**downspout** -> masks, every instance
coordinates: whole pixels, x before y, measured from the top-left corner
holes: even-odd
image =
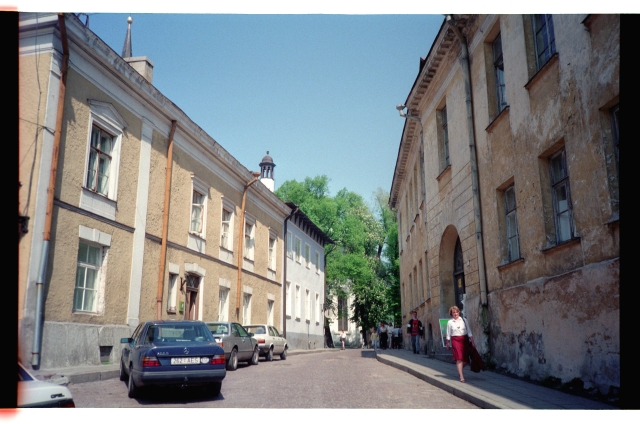
[[[474,121],[469,58],[467,42],[465,37],[456,26],[456,22],[451,15],[447,15],[446,21],[459,40],[461,45],[461,65],[465,87],[465,91],[467,115],[467,121],[470,155],[475,224],[476,240],[478,259],[481,305],[487,307],[487,288],[486,275],[482,229],[482,220],[480,200],[479,185],[478,167],[474,129]]]
[[[283,337],[286,338],[286,319],[287,293],[286,289],[287,275],[287,255],[288,251],[287,236],[287,232],[288,222],[294,215],[299,209],[299,207],[295,206],[290,215],[285,218],[284,223],[284,274],[283,295],[283,299],[282,303],[283,307],[283,327]]]
[[[162,320],[162,314],[163,286],[166,262],[167,241],[168,233],[168,224],[170,201],[171,187],[172,169],[173,139],[177,123],[177,120],[172,120],[170,134],[169,134],[165,184],[163,216],[163,223],[161,245],[161,254],[159,266],[159,270],[157,288],[157,313],[156,320]]]
[[[60,145],[64,108],[64,101],[66,90],[66,80],[68,71],[69,51],[65,20],[65,15],[62,13],[58,13],[58,22],[63,51],[60,82],[58,98],[57,114],[51,163],[49,186],[47,192],[47,202],[42,250],[40,260],[40,267],[36,283],[36,305],[31,364],[33,369],[38,370],[40,366],[44,318],[45,287],[44,286],[47,272],[49,248],[51,235],[52,215]]]
[[[237,285],[236,308],[236,318],[239,322],[239,315],[241,295],[241,283],[243,256],[243,236],[245,224],[244,223],[245,212],[246,194],[249,187],[258,180],[260,173],[258,172],[252,172],[254,177],[251,181],[244,185],[241,208],[240,222],[238,234],[237,271]]]

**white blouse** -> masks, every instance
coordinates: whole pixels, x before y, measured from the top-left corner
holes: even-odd
[[[466,326],[466,321],[460,316],[456,321],[452,318],[448,321],[446,337],[447,341],[453,336],[461,336],[468,335],[469,337],[473,337],[470,327]]]

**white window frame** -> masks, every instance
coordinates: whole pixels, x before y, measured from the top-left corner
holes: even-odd
[[[219,288],[218,311],[218,321],[229,321],[229,299],[231,283],[230,281],[220,277],[219,284]]]
[[[271,270],[276,271],[277,241],[277,237],[274,231],[270,231],[269,234],[268,258],[268,268]]]
[[[305,266],[308,268],[310,268],[310,263],[311,265],[310,258],[310,247],[309,245],[305,243],[305,252],[304,250]]]
[[[192,172],[191,177],[192,181],[190,205],[189,233],[206,240],[207,202],[209,195],[209,187],[204,180],[201,179]],[[191,218],[194,210],[193,195],[194,192],[199,193],[202,197],[201,226],[200,231],[192,230]]]
[[[301,305],[300,292],[301,288],[300,285],[296,284],[295,287],[295,315],[296,319],[300,319],[301,315]]]
[[[517,202],[515,189],[515,185],[513,183],[505,189],[503,194],[504,202],[505,226],[507,258],[507,262],[512,262],[520,258],[520,249],[518,225],[517,214]],[[513,227],[509,225],[511,220]],[[509,201],[512,196],[512,202]]]
[[[291,298],[292,300],[291,291],[291,282],[286,282],[286,302],[285,311],[286,317],[291,317]]]
[[[273,326],[274,325],[274,321],[275,299],[275,295],[268,293],[267,296],[267,325]]]
[[[255,243],[256,223],[255,219],[249,216],[245,215],[245,220],[243,234],[244,239],[243,254],[244,258],[252,261],[254,260],[255,248]],[[247,227],[249,227],[249,232],[247,235]]]
[[[287,233],[287,255],[289,258],[293,258],[293,251],[292,238],[292,234],[289,230]]]
[[[179,275],[174,273],[170,273],[169,276],[168,286],[167,307],[167,312],[174,315],[177,311],[177,295],[178,281]]]
[[[82,244],[100,249],[99,264],[90,264],[83,262],[84,268],[94,268],[97,272],[95,283],[95,292],[94,303],[91,308],[75,310],[75,296],[76,290],[74,289],[72,304],[72,309],[73,313],[80,313],[98,315],[103,315],[105,308],[104,290],[105,286],[108,257],[108,253],[111,243],[111,235],[102,232],[96,229],[85,227],[81,225],[79,227],[78,255],[81,243]],[[78,275],[78,271],[76,270],[75,278],[77,282]],[[78,268],[79,262],[76,255],[76,263]]]
[[[296,262],[301,263],[301,239],[297,237],[295,237],[294,246],[295,258]]]
[[[242,325],[251,325],[251,315],[252,293],[252,288],[244,285],[243,290],[243,314]]]
[[[105,217],[115,220],[119,173],[119,168],[124,130],[128,125],[112,104],[100,101],[89,99],[90,109],[90,116],[88,124],[82,187],[80,197],[80,207]],[[109,169],[109,178],[106,195],[101,194],[87,186],[91,151],[91,140],[93,127],[97,127],[113,136],[113,147],[110,154],[111,158]]]
[[[555,34],[552,15],[548,14],[541,14],[537,15],[531,15],[532,23],[534,46],[537,70],[540,70],[551,58],[557,51],[555,40]],[[538,34],[541,34],[543,43],[539,44]],[[538,17],[543,21],[539,26]]]
[[[315,292],[315,318],[316,324],[319,324],[320,320],[320,300],[319,293]]]
[[[305,319],[306,321],[310,321],[311,315],[311,311],[310,294],[310,290],[306,288],[305,293]]]
[[[553,211],[553,215],[555,227],[556,244],[568,241],[575,237],[575,224],[573,216],[573,212],[571,196],[570,180],[565,148],[564,147],[557,152],[549,156],[549,169]],[[554,179],[553,164],[557,159],[564,174],[561,178]],[[566,198],[563,200],[559,198],[558,194],[564,189]]]
[[[221,247],[229,251],[233,251],[233,220],[234,215],[232,209],[228,208],[223,204],[221,210],[221,236],[220,247]],[[228,214],[228,220],[225,221],[225,213]]]
[[[320,256],[319,252],[315,251],[315,269],[317,274],[321,273],[320,272],[319,257]]]

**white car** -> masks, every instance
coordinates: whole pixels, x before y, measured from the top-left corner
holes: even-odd
[[[32,375],[18,362],[18,397],[17,408],[24,408],[71,407],[76,407],[71,393],[67,387],[52,383],[44,382],[38,380]]]
[[[257,341],[260,352],[260,356],[264,356],[267,361],[272,361],[274,355],[280,355],[280,359],[285,360],[287,356],[287,351],[288,347],[286,339],[281,335],[275,327],[264,324],[253,324],[244,326]]]

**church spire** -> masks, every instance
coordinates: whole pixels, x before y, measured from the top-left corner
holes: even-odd
[[[133,20],[130,15],[127,20],[128,24],[128,26],[124,44],[122,54],[122,58],[128,58],[132,57],[132,52],[131,31],[131,25],[133,21]]]

